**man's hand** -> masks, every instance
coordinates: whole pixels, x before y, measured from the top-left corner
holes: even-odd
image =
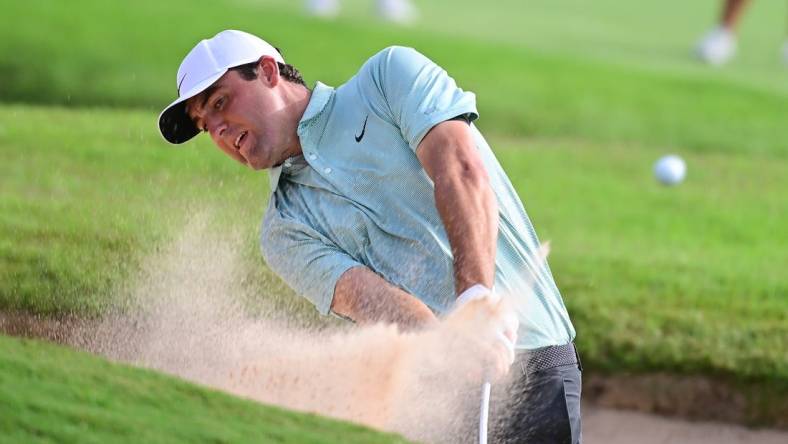
[[[514,362],[515,354],[515,347],[517,336],[517,330],[519,326],[519,321],[513,311],[503,302],[498,294],[480,284],[476,284],[459,295],[455,304],[455,310],[459,310],[466,304],[475,300],[488,299],[490,304],[504,304],[503,310],[500,313],[500,319],[502,323],[500,329],[496,335],[501,343],[509,353],[509,366]]]
[[[463,352],[469,354],[468,359],[469,364],[475,362],[480,365],[469,369],[475,378],[496,379],[505,375],[514,361],[514,350],[519,322],[515,313],[507,301],[488,289],[480,285],[475,285],[461,294],[454,309],[444,321],[447,333],[456,336],[452,339],[459,342],[458,346],[463,348]],[[482,373],[477,375],[478,370]]]

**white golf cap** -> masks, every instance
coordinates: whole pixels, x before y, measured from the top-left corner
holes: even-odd
[[[264,55],[272,56],[277,62],[284,64],[284,60],[278,50],[260,38],[245,32],[234,30],[224,30],[210,39],[200,41],[183,60],[178,70],[176,80],[178,98],[162,111],[159,117],[159,128],[163,137],[172,144],[179,144],[187,141],[200,132],[186,112],[185,103],[188,99],[197,95],[209,87],[227,72],[229,68],[257,61]]]

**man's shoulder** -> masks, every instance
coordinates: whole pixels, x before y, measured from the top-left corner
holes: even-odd
[[[396,72],[392,74],[392,68],[400,64],[404,54],[415,50],[411,48],[400,46],[389,46],[380,50],[365,61],[358,70],[356,74],[341,85],[336,88],[336,104],[355,103],[359,101],[367,102],[385,96],[386,86],[392,77],[397,77]]]
[[[377,58],[380,58],[385,61],[389,61],[393,58],[400,57],[406,57],[414,55],[420,55],[421,53],[414,48],[406,46],[396,45],[392,45],[382,49],[377,53],[370,58],[370,60]]]
[[[367,59],[365,63],[361,66],[355,77],[381,82],[391,75],[395,75],[403,69],[410,69],[430,61],[426,57],[414,48],[394,45],[384,48]]]
[[[403,63],[408,63],[415,58],[425,57],[418,51],[411,47],[393,45],[384,48],[369,58],[364,64],[361,69],[376,67],[385,69],[393,67]]]
[[[384,48],[368,58],[355,75],[344,84],[337,88],[345,93],[367,95],[369,91],[381,93],[395,85],[403,83],[409,83],[416,74],[427,64],[431,63],[429,59],[413,48],[395,45]]]

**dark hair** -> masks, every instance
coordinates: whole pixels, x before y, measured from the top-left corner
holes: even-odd
[[[300,72],[296,68],[291,65],[278,62],[277,63],[281,76],[286,80],[293,83],[299,84],[306,87],[306,84]],[[230,68],[230,70],[237,71],[242,78],[248,81],[256,79],[258,72],[258,61],[249,63]],[[277,51],[282,52],[277,49]]]

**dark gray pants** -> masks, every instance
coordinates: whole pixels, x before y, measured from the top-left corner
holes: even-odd
[[[519,354],[512,369],[516,373],[511,384],[494,388],[490,408],[489,443],[560,444],[581,444],[581,417],[580,408],[582,367],[573,343],[563,346],[549,347]],[[575,356],[572,360],[570,353]]]

